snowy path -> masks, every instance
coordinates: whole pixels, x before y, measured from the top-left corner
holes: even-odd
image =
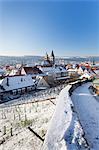
[[[90,83],[86,83],[88,84],[84,84],[76,89],[73,93],[72,98],[73,104],[74,102],[75,110],[77,111],[79,119],[80,119],[82,125],[85,132],[85,136],[90,146],[90,149],[93,150],[91,149],[95,150],[99,150],[99,102],[91,95],[89,89],[88,91],[88,87],[92,84]]]
[[[78,120],[77,115],[75,112],[72,112],[72,107],[71,109],[72,103],[72,102],[68,92],[71,87],[71,85],[67,85],[60,93],[58,99],[57,97],[57,102],[56,109],[54,113],[50,123],[49,126],[47,133],[45,137],[44,145],[43,146],[43,150],[88,150],[87,147],[86,143],[83,137],[83,131],[80,125]]]

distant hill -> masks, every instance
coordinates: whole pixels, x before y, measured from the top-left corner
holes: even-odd
[[[21,57],[13,56],[0,56],[0,65],[14,65],[19,63],[22,64],[31,64],[35,65],[36,63],[39,64],[43,61],[43,57],[41,56],[19,56]],[[56,56],[56,62],[59,62],[59,60],[64,60],[66,62],[70,62],[72,61],[79,62],[89,61],[94,62],[92,61],[96,62],[99,62],[99,56],[97,56],[91,57],[93,56],[85,57],[78,57],[80,56],[74,57],[66,56],[62,57],[58,56],[57,58]]]
[[[82,62],[87,61],[94,62],[92,61],[99,62],[99,56],[95,56],[81,57],[78,56],[74,57],[65,56],[63,57],[57,57],[57,59],[63,59],[69,61],[73,61]]]
[[[0,56],[0,65],[6,65],[4,64],[8,65],[6,64],[10,65],[8,64],[13,65],[15,65],[17,63],[26,64],[30,64],[30,63],[34,64],[39,62],[42,61],[42,57],[40,56],[19,56],[21,57],[13,56]]]

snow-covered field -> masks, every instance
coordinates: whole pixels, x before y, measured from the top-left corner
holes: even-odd
[[[41,102],[25,104],[17,106],[12,106],[4,109],[0,109],[0,141],[4,141],[2,140],[5,139],[5,142],[4,143],[0,145],[0,150],[20,150],[18,149],[27,150],[38,150],[40,149],[42,145],[42,141],[39,140],[34,134],[29,131],[27,127],[30,126],[31,126],[32,129],[43,138],[45,136],[49,121],[52,116],[53,112],[54,112],[55,106],[52,102],[48,101],[43,101],[45,102]],[[12,137],[11,134],[11,129],[12,131]],[[53,101],[55,101],[54,99]]]
[[[28,125],[29,126],[40,136],[44,139],[46,132],[48,128],[49,122],[52,116],[55,109],[55,108],[57,97],[61,89],[64,88],[64,85],[63,85],[43,91],[41,91],[34,93],[26,94],[24,95],[20,98],[16,100],[5,103],[0,105],[0,150],[40,150],[42,146],[43,142],[28,129]]]
[[[86,83],[81,85],[73,92],[71,98],[68,92],[72,85],[62,85],[56,88],[50,89],[45,91],[41,91],[37,93],[30,94],[24,95],[19,99],[14,101],[11,101],[1,105],[0,110],[0,150],[41,150],[39,149],[48,150],[88,150],[90,149],[95,150],[99,150],[99,101],[95,97],[95,96],[90,93],[89,89],[90,83]],[[45,138],[44,145],[41,140],[28,129],[28,125],[30,127],[43,139]]]

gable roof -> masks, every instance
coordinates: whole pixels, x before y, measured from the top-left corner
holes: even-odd
[[[45,77],[40,77],[37,84],[37,89],[44,89],[45,87],[45,89],[50,87],[48,83],[46,81]]]
[[[42,72],[40,69],[35,66],[33,67],[23,67],[24,70],[26,74],[41,74]]]

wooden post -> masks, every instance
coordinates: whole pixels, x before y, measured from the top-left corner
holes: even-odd
[[[19,120],[21,120],[20,113],[18,114],[19,116]]]
[[[26,126],[27,119],[26,112],[25,115],[25,124]]]
[[[4,136],[6,133],[6,126],[4,126]]]
[[[15,121],[15,112],[13,108],[13,112],[14,118],[13,118]]]
[[[11,136],[13,136],[12,129],[12,124],[11,122],[11,126],[10,130]]]

